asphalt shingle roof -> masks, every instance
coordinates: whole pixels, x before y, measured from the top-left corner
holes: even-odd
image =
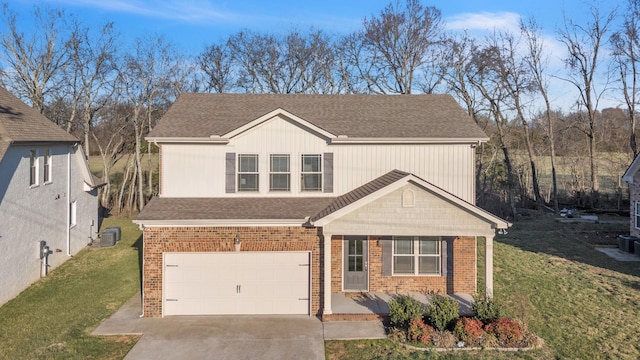
[[[329,95],[295,94],[218,94],[184,93],[176,101],[148,136],[153,138],[172,137],[207,137],[213,135],[224,135],[254,120],[279,108],[295,115],[332,134],[358,138],[442,138],[465,139],[487,139],[486,135],[450,95]]]
[[[140,221],[151,220],[202,220],[209,219],[216,220],[249,219],[303,219],[308,216],[314,221],[324,217],[385,187],[409,175],[408,173],[397,170],[393,170],[339,197],[271,198],[153,198],[144,208],[136,219]]]
[[[4,88],[0,87],[0,162],[11,143],[50,142],[78,142],[76,138],[60,128],[36,110],[27,105],[21,101]]]
[[[245,219],[303,219],[308,216],[312,216],[320,211],[335,199],[334,197],[302,198],[170,198],[161,198],[155,197],[147,204],[136,219],[140,221],[149,220],[196,220],[211,219],[222,220]]]

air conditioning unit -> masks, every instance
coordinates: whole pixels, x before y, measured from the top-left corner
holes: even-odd
[[[121,240],[121,228],[116,226],[112,227],[108,227],[103,230],[103,232],[114,232],[116,235],[116,242]]]
[[[625,252],[634,253],[634,241],[638,239],[637,238],[632,236],[622,236],[622,235],[618,237],[619,241],[619,249]]]
[[[100,237],[100,246],[103,247],[107,247],[114,246],[116,243],[116,232],[112,231],[103,231],[103,232]]]

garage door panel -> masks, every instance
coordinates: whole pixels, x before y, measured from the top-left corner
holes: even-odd
[[[165,293],[164,315],[229,314],[309,314],[309,252],[230,252],[228,253],[165,253],[164,289]]]

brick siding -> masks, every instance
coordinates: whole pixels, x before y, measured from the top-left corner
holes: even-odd
[[[477,269],[476,250],[476,241],[474,237],[457,237],[453,239],[453,258],[448,260],[453,262],[453,273],[446,277],[440,276],[382,276],[382,247],[378,242],[379,237],[369,236],[369,292],[401,293],[418,292],[432,292],[445,294],[460,293],[474,294],[476,290],[476,273]],[[332,255],[332,292],[341,292],[342,288],[343,254],[342,246],[343,242],[342,237],[334,236],[331,243]]]
[[[321,315],[324,285],[321,276],[324,272],[321,262],[324,258],[323,251],[321,229],[297,227],[153,227],[144,229],[144,276],[143,281],[144,317],[160,317],[162,313],[162,270],[163,252],[213,252],[236,251],[232,240],[238,234],[242,241],[241,251],[310,251],[312,255],[311,306],[312,315],[317,316]],[[382,276],[382,247],[378,242],[379,237],[369,236],[369,291],[395,293],[424,292],[449,293],[468,293],[472,294],[476,292],[476,242],[474,237],[458,237],[453,239],[453,264],[453,273],[446,277],[438,276]],[[333,236],[331,246],[332,257],[331,282],[332,292],[342,292],[343,240],[342,236]]]
[[[162,270],[163,252],[214,252],[235,251],[233,240],[236,235],[240,236],[242,242],[240,251],[310,251],[312,256],[311,281],[311,307],[312,315],[319,315],[323,293],[320,278],[322,271],[320,261],[322,257],[320,243],[319,230],[315,228],[291,227],[154,227],[144,229],[144,259],[143,296],[144,300],[143,311],[145,317],[162,317]]]

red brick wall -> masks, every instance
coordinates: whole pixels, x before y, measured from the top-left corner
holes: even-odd
[[[164,228],[145,228],[144,233],[144,264],[143,289],[144,307],[143,311],[145,317],[160,317],[162,313],[162,261],[164,252],[204,252],[235,251],[233,240],[236,235],[240,236],[242,242],[240,251],[311,251],[312,257],[311,309],[313,315],[320,315],[321,301],[323,294],[320,276],[322,269],[320,262],[322,257],[319,230],[315,228],[291,227],[166,227]]]
[[[476,242],[474,237],[458,237],[453,240],[453,258],[448,260],[453,262],[453,273],[447,277],[437,276],[382,276],[382,246],[378,244],[378,237],[369,236],[369,292],[405,293],[412,292],[461,293],[475,294],[476,290]],[[332,292],[342,292],[342,237],[333,236],[332,241]]]

